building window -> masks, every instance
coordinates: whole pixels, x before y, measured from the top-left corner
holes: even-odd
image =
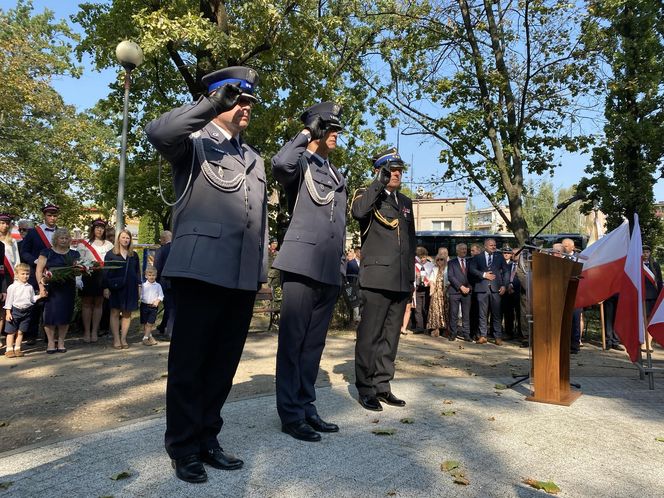
[[[435,231],[443,231],[443,230],[447,231],[452,230],[452,221],[450,220],[432,220],[432,230]]]

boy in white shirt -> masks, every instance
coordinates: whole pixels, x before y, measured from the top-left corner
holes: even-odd
[[[42,291],[39,296],[35,296],[34,288],[28,282],[30,274],[30,265],[23,263],[18,263],[15,268],[16,279],[7,289],[7,294],[4,306],[6,319],[5,332],[7,335],[7,343],[5,355],[8,358],[23,357],[24,353],[20,350],[24,331],[27,332],[30,325],[32,310],[33,306],[37,300],[46,296],[46,291]]]
[[[144,329],[144,336],[142,341],[144,345],[149,346],[159,343],[152,337],[152,332],[155,328],[155,325],[159,303],[163,301],[164,297],[163,291],[161,285],[156,282],[157,275],[157,271],[154,266],[147,266],[145,273],[146,280],[142,285],[140,312],[140,322]]]

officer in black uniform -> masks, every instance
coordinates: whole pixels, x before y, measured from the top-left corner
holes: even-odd
[[[175,299],[175,318],[169,352],[165,445],[179,479],[191,482],[204,482],[207,478],[203,463],[216,468],[230,470],[240,468],[244,462],[222,450],[217,439],[223,423],[220,412],[230,390],[248,332],[256,293],[262,282],[266,282],[267,212],[266,178],[263,160],[254,149],[242,141],[241,132],[249,125],[257,76],[254,70],[244,67],[231,67],[206,75],[202,80],[208,90],[206,97],[168,112],[147,125],[146,133],[150,141],[172,165],[175,191],[179,199],[173,214],[173,242],[162,274],[170,279]]]
[[[402,322],[406,306],[413,292],[415,247],[415,229],[411,200],[399,192],[404,164],[396,149],[390,149],[374,158],[375,180],[365,189],[359,189],[354,196],[351,209],[353,217],[359,221],[362,239],[360,281],[364,305],[361,321],[358,327],[355,355],[356,386],[358,390],[360,404],[368,410],[382,411],[381,401],[394,406],[405,406],[405,402],[391,393],[390,384],[395,372],[394,366]]]
[[[276,393],[278,413],[282,423],[282,431],[297,439],[308,441],[320,441],[320,432],[338,432],[338,426],[320,419],[315,406],[315,384],[328,327],[346,268],[344,251],[347,192],[344,176],[328,161],[328,153],[335,149],[338,133],[342,128],[340,120],[341,107],[331,101],[313,105],[300,116],[305,128],[282,148],[272,160],[273,176],[283,187],[287,195],[291,220],[273,267],[282,271],[282,299],[276,369]]]

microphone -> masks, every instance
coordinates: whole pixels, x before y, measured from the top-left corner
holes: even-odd
[[[574,202],[578,201],[579,200],[584,200],[586,197],[586,193],[582,193],[580,192],[569,198],[559,203],[556,207],[556,209],[560,210],[566,208]]]

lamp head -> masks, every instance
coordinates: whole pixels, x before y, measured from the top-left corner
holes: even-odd
[[[126,70],[130,71],[141,65],[144,60],[143,52],[139,45],[132,41],[128,40],[124,40],[117,45],[116,50],[116,57],[120,63]]]

